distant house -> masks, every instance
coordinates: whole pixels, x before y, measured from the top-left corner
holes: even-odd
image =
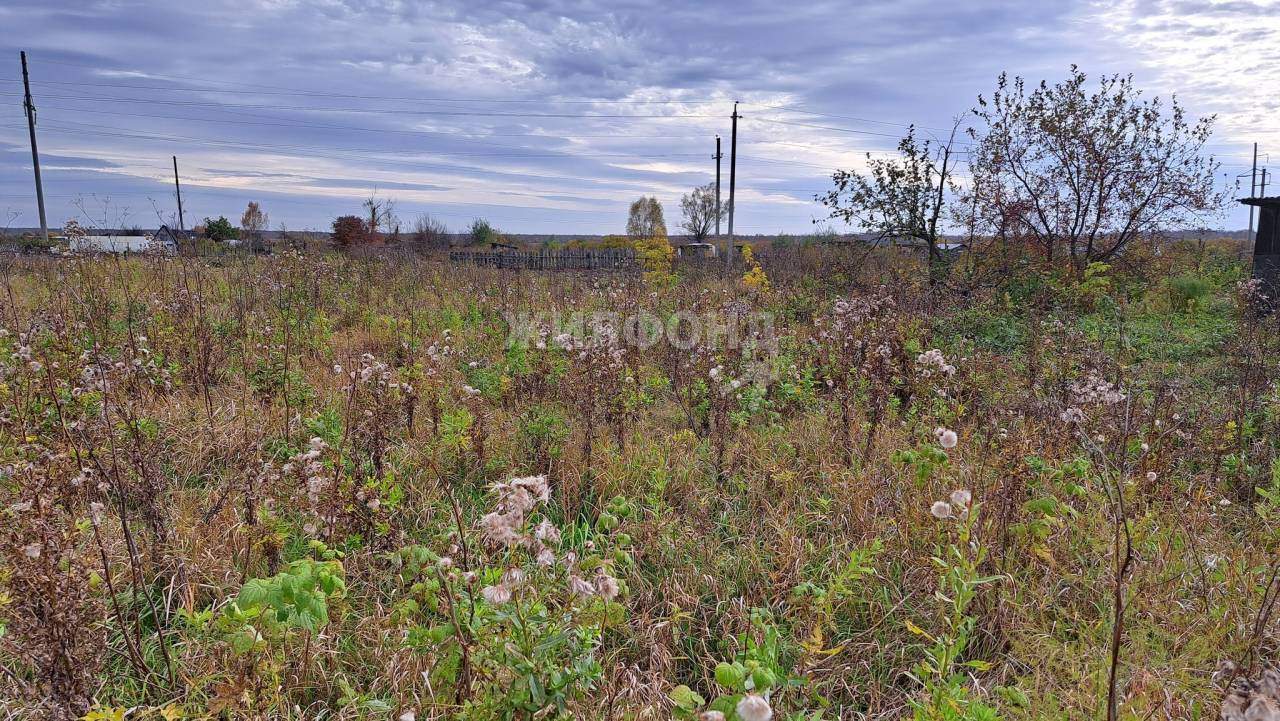
[[[152,242],[160,244],[163,247],[170,249],[170,252],[180,250],[191,241],[191,237],[189,233],[173,230],[166,225],[162,225],[152,237]]]
[[[98,235],[88,235],[69,239],[68,250],[74,253],[99,253],[122,254],[134,253],[168,255],[176,254],[178,247],[178,240],[176,235],[166,227],[162,227],[155,235],[128,235],[120,234]]]
[[[705,242],[699,243],[695,242],[693,243],[688,243],[677,246],[677,257],[682,259],[695,258],[717,258],[718,250],[714,244]]]

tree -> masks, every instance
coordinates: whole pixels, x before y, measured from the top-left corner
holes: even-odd
[[[435,249],[447,247],[449,243],[447,227],[440,221],[429,215],[424,214],[419,216],[415,221],[412,236],[412,243],[415,249],[420,250]]]
[[[681,207],[684,219],[681,226],[693,237],[694,242],[700,243],[705,241],[721,216],[723,209],[718,209],[715,194],[715,187],[712,183],[704,186],[694,188],[691,193],[684,195],[681,200]]]
[[[956,191],[952,177],[957,162],[953,150],[956,127],[945,142],[917,141],[915,128],[911,127],[898,145],[898,158],[873,158],[867,154],[867,172],[840,170],[833,174],[834,189],[816,198],[831,211],[830,216],[872,234],[878,240],[910,239],[924,243],[928,250],[931,284],[938,281],[946,265],[939,246],[940,234],[939,225],[949,198]]]
[[[370,233],[365,220],[357,216],[351,215],[337,217],[333,223],[332,240],[338,246],[345,249],[365,244],[369,241]]]
[[[980,96],[973,115],[986,127],[969,131],[977,143],[970,160],[973,177],[971,198],[976,216],[987,220],[990,232],[1026,237],[1036,244],[1050,262],[1066,253],[1079,273],[1089,262],[1106,261],[1122,252],[1135,238],[1193,224],[1196,216],[1221,209],[1225,191],[1215,191],[1214,176],[1220,164],[1202,152],[1211,132],[1213,116],[1190,123],[1178,101],[1144,100],[1130,76],[1104,76],[1095,92],[1085,90],[1086,75],[1073,65],[1067,80],[1051,86],[1043,81],[1029,93],[1022,78],[999,77],[997,89],[989,100]]]
[[[367,242],[381,242],[381,229],[385,228],[395,235],[399,234],[399,224],[394,213],[394,200],[379,198],[374,193],[363,204],[367,218],[366,225]]]
[[[634,240],[660,238],[666,241],[667,233],[662,206],[655,197],[642,197],[631,204],[627,226],[627,234]]]
[[[470,243],[473,245],[479,245],[497,241],[498,235],[497,231],[492,227],[488,221],[482,218],[475,218],[469,229]]]
[[[268,225],[268,215],[262,212],[257,202],[250,201],[241,219],[241,228],[245,239],[251,242],[261,242],[261,231]]]
[[[215,220],[206,217],[203,224],[205,229],[205,235],[211,240],[217,242],[224,242],[228,240],[238,239],[239,235],[239,231],[223,216]]]
[[[674,252],[668,240],[662,206],[655,197],[646,197],[642,196],[631,205],[627,228],[628,239],[646,272],[645,279],[655,283],[669,283],[672,279],[670,272]]]

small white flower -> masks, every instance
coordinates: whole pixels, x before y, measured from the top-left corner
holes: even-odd
[[[1157,473],[1154,471],[1148,471],[1146,474],[1146,478],[1148,482],[1153,482],[1157,480]]]
[[[443,556],[438,559],[437,564],[441,569],[449,569],[453,563],[452,559],[448,556]]]
[[[1141,444],[1141,449],[1144,453],[1150,450],[1150,448],[1149,444],[1145,442]]]
[[[412,709],[404,712],[398,717],[397,721],[416,721],[416,711]]]
[[[1222,498],[1217,504],[1222,507],[1227,507],[1233,504],[1228,498]]]
[[[758,694],[748,694],[739,701],[736,707],[737,716],[743,721],[770,721],[773,716],[773,712],[768,701]]]
[[[964,489],[959,489],[954,491],[950,495],[950,504],[955,507],[966,508],[970,503],[972,499],[971,491]]]
[[[948,502],[939,500],[939,501],[934,502],[930,508],[930,512],[936,519],[943,520],[951,517],[952,513],[952,507]]]
[[[29,558],[35,559],[40,557],[43,549],[43,543],[35,543],[29,544],[23,547],[23,554]]]

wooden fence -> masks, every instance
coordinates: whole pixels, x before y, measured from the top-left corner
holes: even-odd
[[[638,268],[634,250],[629,248],[604,248],[600,249],[570,249],[527,251],[512,250],[498,251],[450,251],[449,256],[450,263],[509,269],[546,270],[604,270],[627,271]]]

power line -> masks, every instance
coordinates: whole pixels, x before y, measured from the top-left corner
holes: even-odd
[[[663,119],[718,118],[718,115],[685,113],[677,114],[647,113],[643,114],[611,113],[541,113],[447,110],[392,109],[368,108],[332,108],[300,106],[280,106],[240,103],[207,101],[165,100],[149,98],[48,94],[41,97],[80,102],[95,102],[160,105],[187,107],[233,108],[290,112],[314,112],[386,115],[415,115],[438,116],[582,119],[600,118],[605,119],[643,119],[648,120]]]
[[[926,126],[910,123],[905,123],[897,121],[886,121],[854,116],[843,115],[807,109],[793,105],[772,105],[770,106],[753,106],[766,110],[777,110],[840,119],[905,128],[915,128],[925,130],[932,130],[940,132],[950,132],[951,129]]]
[[[41,62],[90,69],[99,73],[134,73],[151,78],[189,82],[198,82],[234,86],[235,90],[229,92],[243,92],[243,88],[258,88],[286,93],[297,92],[333,97],[346,97],[356,99],[395,99],[420,100],[419,96],[399,98],[392,96],[360,95],[333,93],[318,91],[303,91],[285,86],[257,84],[218,79],[123,70],[105,69],[98,65],[51,59],[40,57]],[[632,102],[639,104],[660,102],[665,103],[714,104],[724,102],[720,100],[690,101],[674,99],[644,100],[618,100],[574,98],[555,101],[565,103]],[[490,102],[481,98],[454,98],[439,100],[453,102]],[[546,102],[546,100],[507,100],[501,102]]]
[[[56,123],[46,123],[41,127],[83,134],[167,142],[196,142],[247,149],[281,151],[301,150],[315,156],[315,147],[307,145],[289,145],[235,141],[198,137],[131,133],[124,129],[111,126],[97,126],[69,121],[60,121]],[[533,152],[529,153],[481,152],[464,152],[448,150],[421,150],[416,152],[465,157],[502,157],[519,158],[578,157],[561,152]],[[669,158],[689,158],[702,157],[699,153],[642,154],[638,153],[595,153],[592,157],[618,157],[648,159]],[[358,153],[372,153],[405,152],[396,148],[325,148],[329,152]],[[505,148],[519,151],[526,149],[513,146],[491,145],[490,147]],[[73,128],[64,127],[63,123],[81,127]]]
[[[151,113],[133,113],[114,111],[95,111],[94,114],[128,117],[137,117],[153,119],[165,119],[218,124],[250,125],[268,127],[333,129],[387,134],[420,135],[461,135],[457,133],[435,131],[413,130],[394,128],[378,128],[363,126],[302,122],[261,122],[241,121],[223,118],[207,118],[187,116],[160,115]],[[44,107],[51,109],[86,112],[84,108],[75,108],[57,105],[48,105]]]
[[[166,91],[201,93],[231,93],[242,95],[309,97],[406,102],[474,103],[489,104],[568,104],[683,105],[709,105],[722,103],[722,100],[705,100],[668,98],[648,99],[570,98],[519,99],[441,96],[397,96],[343,93],[303,90],[246,90],[241,86],[228,89],[67,81],[41,80],[43,84],[79,87]],[[0,81],[17,80],[14,78],[0,78]],[[203,82],[222,82],[218,81],[198,81]]]
[[[541,180],[582,181],[581,177],[535,173],[517,169],[513,170],[498,168],[485,168],[481,172],[514,178],[528,178]],[[439,165],[456,171],[456,166],[438,161],[418,161],[378,158],[373,161],[382,165],[404,166],[421,171],[426,165]],[[309,151],[306,156],[341,161],[348,163],[354,160],[359,161],[369,161],[370,157],[363,155],[338,155]],[[639,181],[597,179],[592,182],[599,184],[622,185],[634,184]],[[197,181],[188,178],[188,186],[209,187]],[[626,156],[638,159],[656,159],[664,156],[637,156]],[[159,137],[148,138],[168,142],[184,142],[179,140],[170,141]],[[97,182],[95,181],[59,181],[60,183],[79,182]],[[124,173],[105,173],[132,177]],[[690,157],[701,157],[701,154],[690,154]],[[309,182],[303,177],[299,176],[302,183]],[[155,182],[168,182],[155,179],[149,179]],[[353,179],[352,183],[361,182]]]

